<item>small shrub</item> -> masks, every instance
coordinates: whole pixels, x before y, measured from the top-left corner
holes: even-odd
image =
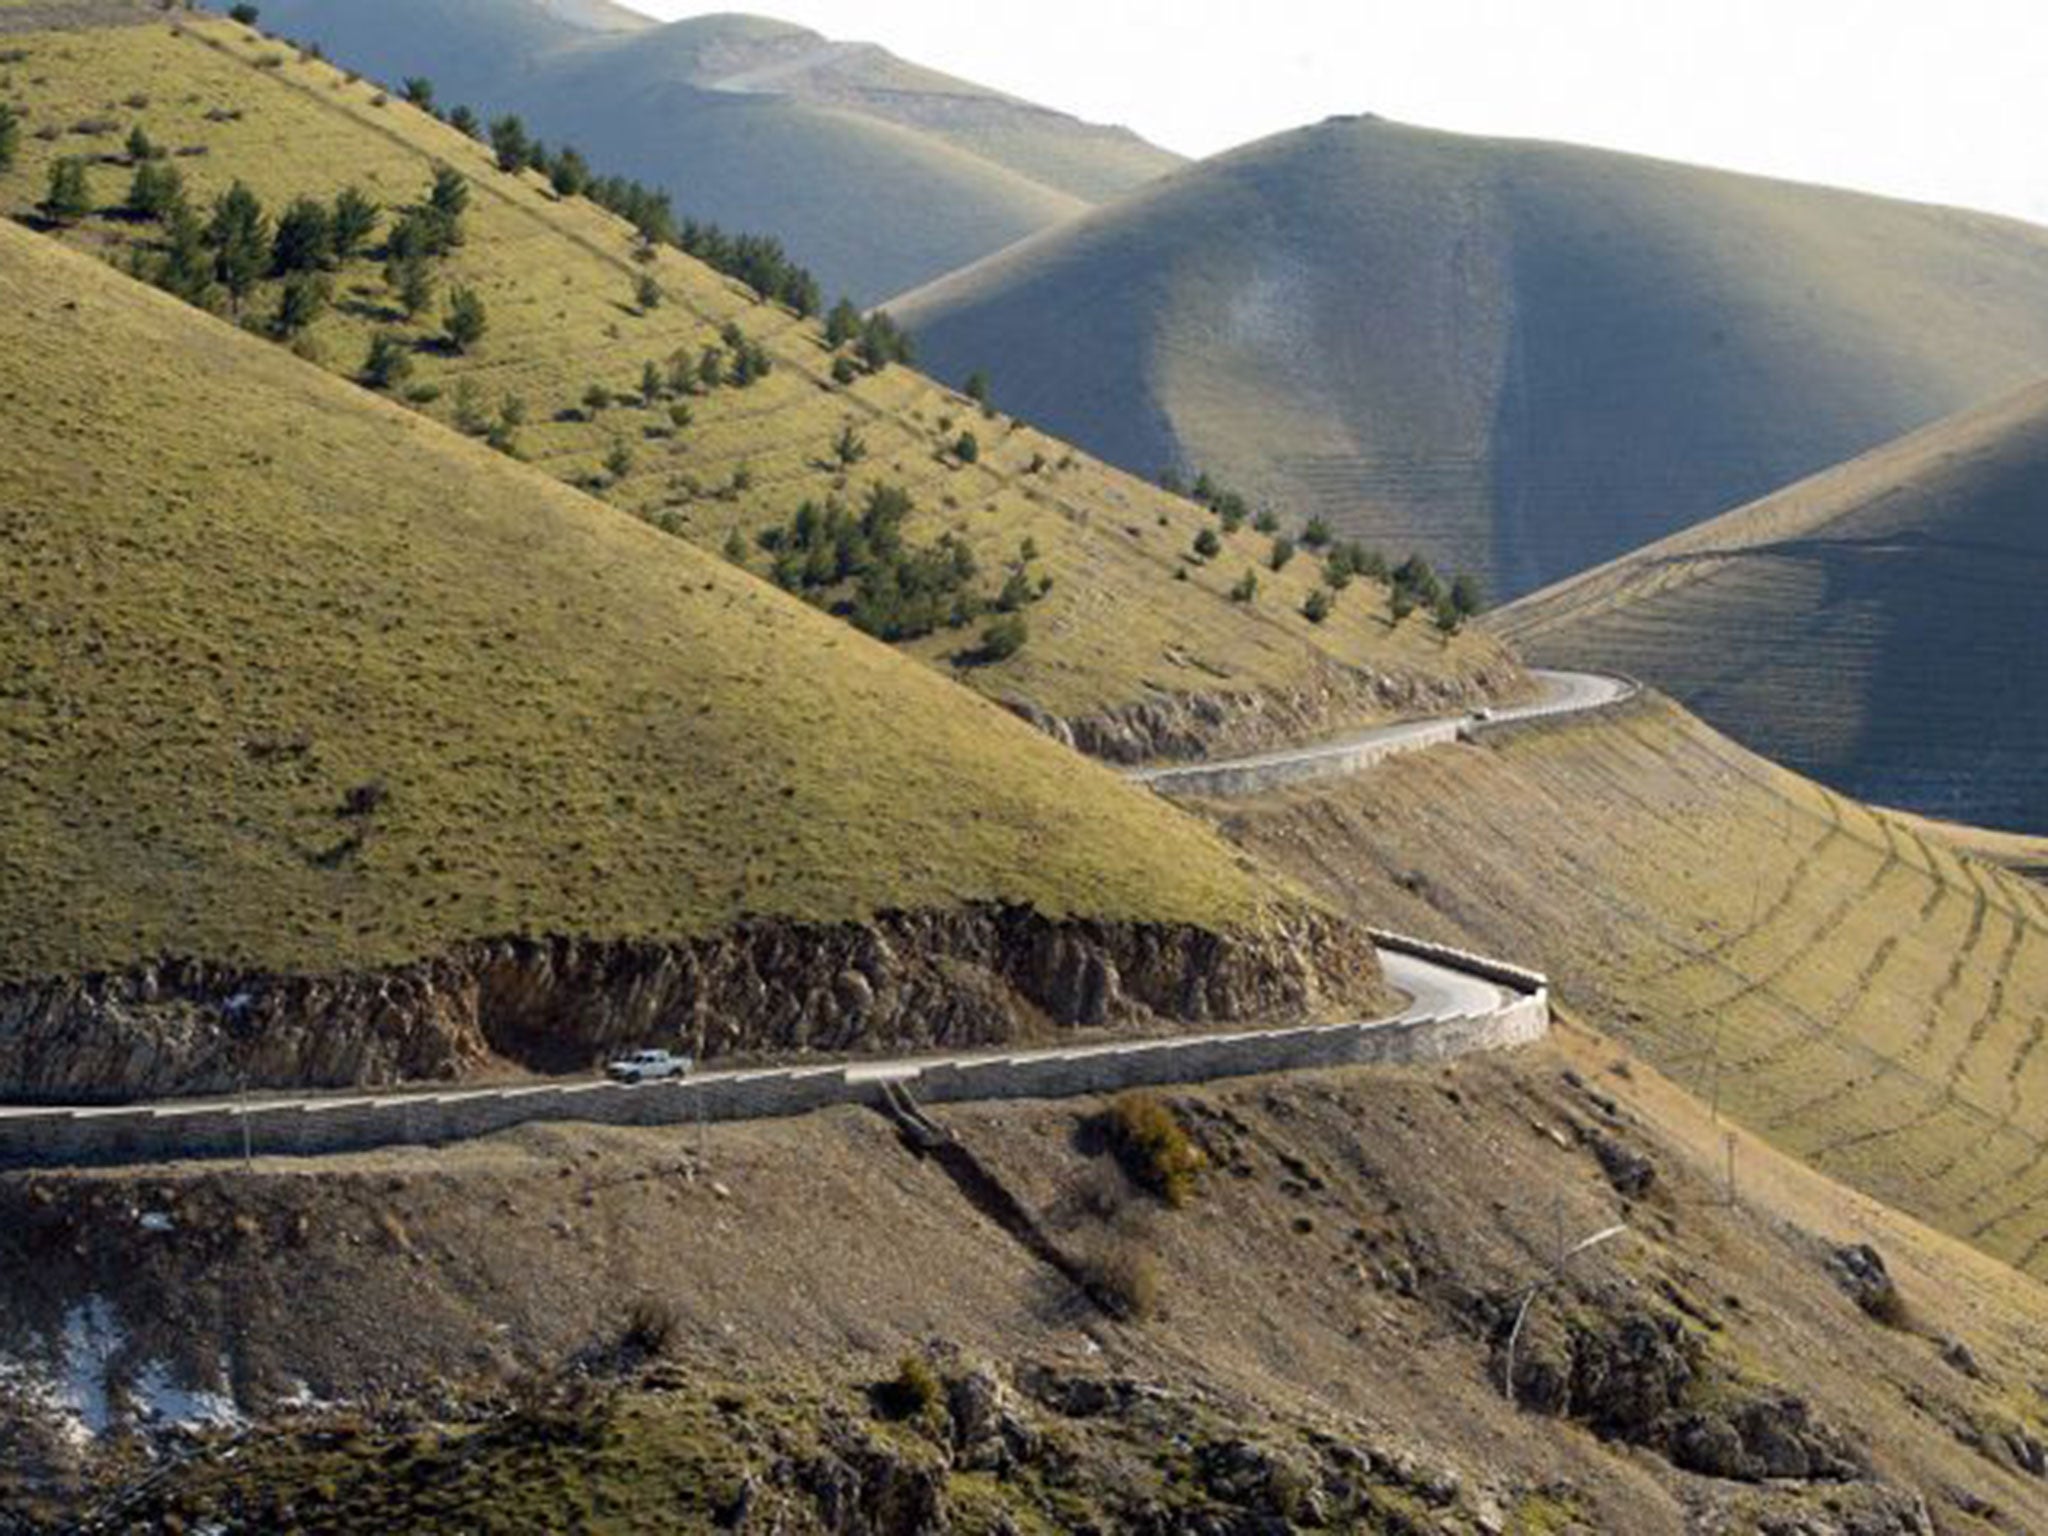
[[[1276,572],[1283,570],[1292,559],[1295,553],[1295,545],[1293,540],[1283,535],[1274,538],[1269,557],[1270,568]]]
[[[1024,647],[1029,637],[1028,625],[1021,614],[1011,613],[998,618],[985,627],[981,634],[978,659],[985,664],[995,664],[1014,656]]]
[[[231,7],[228,13],[231,19],[247,27],[255,27],[259,19],[260,11],[257,5],[249,3],[237,3]]]
[[[972,431],[962,432],[953,445],[953,450],[956,457],[962,464],[972,465],[979,460],[980,447],[976,436]]]
[[[664,292],[660,284],[651,274],[641,273],[635,283],[635,304],[642,313],[649,313],[659,307],[664,298]]]
[[[859,377],[860,369],[851,358],[842,355],[835,358],[832,367],[832,377],[835,383],[843,387],[850,385]]]
[[[622,1330],[621,1343],[628,1350],[644,1358],[658,1357],[666,1353],[680,1327],[679,1314],[672,1303],[662,1298],[644,1296],[637,1299],[629,1306]]]
[[[1168,1104],[1153,1093],[1135,1089],[1118,1096],[1107,1113],[1107,1130],[1112,1148],[1131,1180],[1174,1207],[1184,1205],[1193,1194],[1197,1177],[1208,1162]]]
[[[409,347],[403,338],[387,331],[373,336],[361,374],[361,381],[372,389],[387,390],[401,387],[412,374],[413,360]]]
[[[1300,542],[1305,546],[1313,550],[1325,549],[1332,541],[1333,536],[1327,521],[1320,516],[1312,517],[1301,533]]]
[[[488,329],[488,316],[483,300],[473,288],[461,287],[452,292],[446,318],[446,335],[450,346],[459,353],[467,353],[478,344]]]
[[[1130,1230],[1114,1229],[1104,1233],[1080,1262],[1082,1277],[1093,1295],[1120,1315],[1133,1320],[1143,1320],[1156,1310],[1159,1287],[1157,1263],[1141,1235]]]
[[[944,1410],[945,1396],[943,1383],[927,1361],[916,1354],[906,1354],[900,1359],[896,1376],[877,1387],[875,1395],[878,1405],[887,1416],[900,1420],[935,1417]]]
[[[1229,596],[1232,601],[1241,604],[1251,604],[1255,599],[1259,582],[1256,571],[1248,568],[1238,582],[1230,589]]]
[[[1305,600],[1302,609],[1304,617],[1314,624],[1321,624],[1326,621],[1332,611],[1333,601],[1326,588],[1318,587],[1311,592]]]
[[[1214,557],[1221,552],[1221,541],[1215,529],[1205,526],[1196,535],[1192,546],[1195,557],[1205,561]]]

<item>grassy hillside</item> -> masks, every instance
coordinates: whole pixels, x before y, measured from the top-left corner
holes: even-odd
[[[789,522],[803,501],[837,497],[856,512],[880,483],[907,489],[915,503],[906,536],[924,548],[949,534],[975,555],[974,593],[992,599],[1019,563],[1038,596],[1026,609],[1030,643],[1000,665],[973,665],[980,622],[912,641],[911,649],[987,693],[1072,718],[1203,694],[1279,701],[1295,725],[1332,725],[1387,709],[1392,700],[1485,680],[1512,687],[1513,669],[1491,638],[1469,634],[1448,645],[1420,619],[1393,626],[1382,589],[1357,583],[1321,625],[1299,611],[1318,579],[1307,559],[1263,576],[1255,602],[1232,603],[1228,590],[1270,554],[1270,541],[1245,526],[1206,564],[1187,557],[1209,513],[1098,464],[1008,417],[984,417],[961,396],[899,365],[840,384],[820,330],[666,247],[644,264],[628,225],[581,198],[558,199],[537,176],[498,174],[485,147],[318,59],[304,59],[225,20],[12,37],[20,62],[0,69],[0,94],[27,114],[19,164],[0,178],[0,208],[26,212],[43,196],[54,160],[84,154],[95,213],[60,237],[121,263],[166,243],[165,229],[118,215],[134,172],[114,160],[137,124],[169,151],[200,209],[241,178],[273,213],[300,194],[328,199],[355,183],[386,209],[367,254],[333,275],[335,302],[294,345],[336,372],[356,376],[377,333],[398,337],[413,367],[403,394],[444,422],[496,423],[508,397],[524,409],[516,450],[529,461],[689,539],[723,551],[737,536],[750,569],[766,574],[772,562],[755,537]],[[470,178],[465,242],[436,265],[436,297],[417,321],[407,321],[375,255],[400,206],[420,202],[443,163]],[[708,346],[732,360],[728,324],[765,353],[774,371],[750,385],[641,395],[645,366],[689,372]],[[490,330],[473,352],[453,355],[441,340],[448,294],[466,284],[485,299]],[[276,312],[279,284],[267,280],[244,308],[260,323]],[[977,436],[978,462],[965,464],[955,450],[963,431]],[[835,447],[850,427],[862,457],[848,466]],[[635,288],[651,276],[664,298],[648,310]],[[629,457],[623,475],[606,467],[622,446]]]
[[[1368,538],[1487,572],[1497,593],[1521,593],[1732,506],[2048,371],[2048,233],[2005,220],[1550,144],[1468,138],[1359,118],[1329,121],[1210,160],[896,302],[942,376],[983,365],[1015,409],[1137,473],[1172,465],[1207,467],[1302,519],[1319,513]]]
[[[2041,594],[2048,571],[2048,529],[2040,515],[2048,490],[2048,388],[2036,386],[1897,441],[1861,458],[1523,600],[1497,618],[1500,631],[1537,656],[1618,666],[1651,680],[1757,750],[1863,798],[1943,817],[2025,830],[2048,829],[2048,684],[2028,662],[2041,651]]]
[[[0,761],[0,950],[7,979],[102,969],[163,955],[191,955],[288,970],[396,962],[469,937],[523,932],[658,937],[710,933],[746,914],[825,920],[1002,898],[1056,911],[1253,923],[1269,893],[1204,831],[934,674],[700,552],[33,235],[0,225],[0,395],[10,427],[0,448],[0,728],[8,745]]]
[[[299,40],[319,40],[331,56],[385,79],[431,76],[447,102],[468,101],[485,111],[520,111],[548,141],[570,140],[594,158],[670,190],[694,216],[780,236],[837,291],[871,302],[977,259],[1177,167],[1182,160],[1123,129],[1095,125],[902,60],[875,45],[831,40],[798,26],[742,14],[702,15],[664,26],[588,26],[589,18],[529,0],[271,0],[262,24]]]
[[[2048,902],[2039,886],[1757,758],[1667,703],[1653,701],[1604,722],[1527,730],[1490,746],[1449,749],[1396,761],[1350,784],[1229,809],[1231,834],[1338,899],[1407,929],[1461,937],[1548,969],[1568,1006],[1628,1043],[1693,1092],[1820,1169],[2036,1275],[2048,1277],[2048,1053],[2040,1050],[2048,1007]]]

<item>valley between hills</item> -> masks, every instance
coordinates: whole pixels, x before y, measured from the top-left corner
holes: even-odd
[[[0,0],[0,1530],[1934,1536],[2048,1529],[2048,910],[2030,768],[2033,691],[2012,684],[1973,756],[1928,749],[2024,658],[2038,231],[1975,216],[1371,123],[1336,124],[1190,166],[1098,128],[878,50],[746,16],[659,25],[617,5],[424,0],[416,8],[279,0],[250,18],[129,0]],[[1522,428],[1559,456],[1628,435],[1642,522],[1495,454],[1486,486],[1572,491],[1571,513],[1505,520],[1445,487],[1449,375],[1389,330],[1331,322],[1384,429],[1434,467],[1390,500],[1355,475],[1323,499],[1188,425],[1246,421],[1229,348],[1169,347],[1171,425],[1123,387],[1120,326],[1151,322],[1099,284],[1106,323],[1069,357],[1072,389],[1034,369],[1112,247],[1131,293],[1153,283],[1166,211],[1191,236],[1285,162],[1266,246],[1314,266],[1325,218],[1418,277],[1436,248],[1390,211],[1454,173],[1475,220],[1512,229],[1521,309],[1504,330],[1533,359],[1584,242],[1653,249],[1640,300],[1578,352],[1592,392],[1574,401],[1525,374]],[[1641,341],[1725,329],[1716,366],[1830,409],[1779,412],[1767,392],[1699,433],[1741,471],[1698,484],[1672,437],[1615,423]],[[1856,388],[1795,366],[1756,316],[1831,273],[1824,311]],[[878,245],[844,205],[892,186],[953,189]],[[606,1086],[593,1073],[642,1046],[696,1059],[682,1085]],[[1234,304],[1230,272],[1179,266],[1185,315]],[[669,114],[697,181],[628,150]],[[1321,364],[1264,360],[1271,426]],[[463,1104],[546,1112],[443,1135]],[[258,1139],[288,1117],[385,1130]],[[1892,244],[1854,283],[1842,242]],[[971,310],[1007,315],[1006,341],[972,340]]]

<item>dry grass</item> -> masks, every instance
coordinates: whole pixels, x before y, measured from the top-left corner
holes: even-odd
[[[855,506],[874,482],[902,484],[916,497],[915,539],[952,531],[970,543],[984,572],[1000,572],[1029,538],[1055,586],[1031,611],[1031,642],[1011,661],[958,672],[973,688],[1071,717],[1187,692],[1287,695],[1314,724],[1336,725],[1374,713],[1372,701],[1329,689],[1329,671],[1361,667],[1397,678],[1513,686],[1514,669],[1491,639],[1471,633],[1448,645],[1421,621],[1394,627],[1384,607],[1355,587],[1327,625],[1312,626],[1298,614],[1312,578],[1307,560],[1266,578],[1256,605],[1231,604],[1226,592],[1245,566],[1261,563],[1266,540],[1247,529],[1227,541],[1224,558],[1191,568],[1183,557],[1208,516],[1008,418],[977,426],[983,452],[971,468],[940,452],[977,408],[961,396],[906,368],[838,387],[819,331],[671,251],[643,269],[626,225],[584,201],[558,202],[537,178],[500,176],[482,147],[398,101],[376,108],[371,87],[318,60],[256,67],[271,47],[224,20],[189,21],[181,37],[162,26],[35,35],[0,93],[28,111],[30,132],[17,168],[0,179],[0,210],[23,211],[41,196],[52,157],[116,152],[135,121],[168,148],[205,151],[176,161],[201,201],[242,178],[274,209],[302,192],[329,197],[353,181],[387,207],[420,199],[438,162],[453,164],[474,182],[468,236],[447,278],[478,290],[490,309],[491,332],[474,356],[419,352],[413,385],[442,391],[426,409],[453,422],[466,383],[489,411],[509,394],[527,406],[521,451],[552,475],[579,485],[604,481],[608,501],[712,550],[787,522],[801,501],[839,494]],[[766,348],[776,367],[765,381],[693,400],[694,424],[666,437],[668,402],[621,405],[587,420],[580,404],[594,383],[637,402],[642,365],[717,344],[728,321]],[[380,329],[427,341],[440,322],[411,328],[394,319],[379,271],[365,262],[343,274],[335,308],[308,331],[301,350],[352,376]],[[117,260],[143,229],[99,217],[65,238]],[[951,674],[973,631],[931,636],[910,650]],[[41,142],[33,130],[98,115],[115,123],[113,132]],[[831,446],[850,422],[870,448],[857,469],[841,472]],[[109,205],[126,193],[127,170],[95,168],[94,196]],[[657,277],[669,301],[644,313],[632,300],[642,270]],[[603,463],[621,438],[635,445],[633,472],[613,484]],[[135,92],[150,93],[146,110],[124,106]],[[252,306],[267,315],[275,300],[267,291]]]
[[[2048,1016],[2048,907],[2040,887],[1756,758],[1665,703],[1650,701],[1622,716],[1522,733],[1494,746],[1440,751],[1398,761],[1352,783],[1232,811],[1232,835],[1356,910],[1538,964],[1559,981],[1566,999],[1689,1088],[1816,1167],[2036,1274],[2048,1274],[2048,1052],[2040,1049]]]
[[[10,428],[0,446],[0,732],[3,970],[14,977],[98,970],[173,953],[295,971],[413,959],[461,938],[523,932],[662,937],[716,931],[746,914],[838,921],[871,912],[1009,899],[1048,911],[1252,923],[1271,892],[1205,829],[941,678],[712,558],[10,225],[0,227],[0,392]]]

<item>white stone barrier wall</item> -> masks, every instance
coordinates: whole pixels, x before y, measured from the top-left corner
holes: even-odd
[[[709,1074],[684,1080],[633,1086],[598,1081],[258,1104],[57,1109],[0,1116],[0,1166],[128,1163],[257,1155],[315,1155],[395,1145],[432,1145],[468,1140],[531,1122],[577,1122],[623,1126],[656,1126],[796,1116],[826,1107],[874,1102],[884,1081],[897,1081],[926,1102],[1069,1097],[1303,1069],[1438,1062],[1475,1051],[1515,1046],[1542,1038],[1550,1025],[1548,982],[1538,973],[1400,935],[1374,933],[1378,945],[1477,975],[1510,990],[1512,1000],[1491,1011],[1423,1019],[1352,1023],[1186,1036],[973,1057],[879,1063],[844,1063]]]

